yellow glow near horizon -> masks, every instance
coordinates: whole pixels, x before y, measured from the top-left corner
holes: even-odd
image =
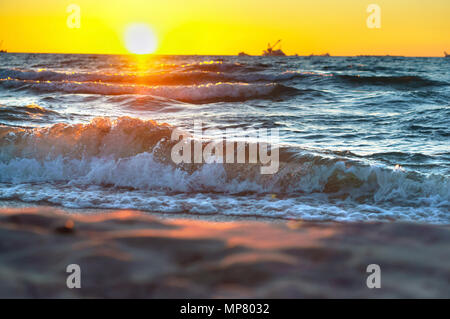
[[[157,47],[157,39],[155,35],[148,25],[140,23],[134,23],[126,27],[124,36],[125,40],[125,45],[128,51],[135,54],[147,54],[154,53]]]
[[[149,25],[159,42],[155,54],[236,54],[242,50],[250,54],[261,54],[267,43],[282,39],[281,48],[288,54],[308,55],[328,52],[333,55],[382,54],[416,56],[442,56],[444,50],[450,53],[450,0],[379,0],[375,1],[363,0],[279,0],[275,2],[267,0],[229,0],[225,1],[211,0],[64,0],[1,0],[0,5],[0,41],[4,40],[3,47],[11,52],[99,53],[112,54],[129,54],[123,36],[125,26],[137,21]],[[381,8],[381,29],[369,29],[366,24],[367,6],[376,2]],[[67,6],[73,2],[81,8],[81,28],[71,28],[67,26]]]

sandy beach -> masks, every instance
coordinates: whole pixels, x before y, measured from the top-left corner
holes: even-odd
[[[322,307],[324,299],[413,299],[404,309],[415,311],[420,299],[450,299],[450,18],[450,1],[329,1],[181,1],[61,1],[0,0],[0,299],[113,299],[143,299],[146,316],[176,318],[300,317],[305,314],[305,299],[321,299],[320,304],[313,302],[313,312],[331,309],[336,317],[339,303],[347,314],[357,309],[340,300],[331,307]],[[363,312],[374,312],[372,302]],[[69,306],[60,316],[76,308]]]
[[[180,218],[165,218],[133,211],[118,211],[99,214],[75,214],[49,207],[2,208],[0,214],[0,298],[93,298],[222,298],[387,298],[450,298],[450,251],[448,245],[450,238],[450,227],[446,225],[429,225],[410,223],[337,223],[246,221],[217,221]],[[366,287],[367,265],[374,263],[381,266],[381,289],[370,289]],[[66,266],[77,263],[81,269],[81,289],[69,289],[66,285]]]

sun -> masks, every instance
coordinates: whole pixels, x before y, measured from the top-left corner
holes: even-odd
[[[156,36],[151,28],[147,24],[141,23],[134,23],[127,26],[124,33],[125,45],[127,49],[130,53],[137,54],[147,54],[154,53],[157,48],[157,40]]]

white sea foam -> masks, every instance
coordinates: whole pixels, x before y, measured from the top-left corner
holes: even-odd
[[[0,127],[0,182],[14,183],[35,182],[66,182],[97,185],[107,184],[138,189],[166,189],[172,191],[209,191],[238,193],[248,191],[264,193],[306,193],[347,194],[354,198],[370,195],[374,202],[391,201],[416,202],[420,200],[432,202],[434,197],[449,202],[450,195],[449,178],[443,175],[426,175],[378,165],[370,165],[359,162],[350,162],[343,159],[325,157],[300,150],[290,149],[290,153],[295,152],[297,156],[288,156],[283,160],[283,148],[279,171],[272,176],[260,175],[258,165],[240,164],[205,164],[187,167],[177,166],[170,160],[172,126],[127,117],[123,117],[113,121],[108,118],[96,118],[91,123],[71,125],[62,123],[43,128],[27,129],[7,127]]]
[[[19,199],[25,201],[45,201],[70,207],[113,208],[132,208],[160,212],[216,213],[289,218],[349,220],[378,220],[393,219],[435,222],[449,222],[448,210],[450,206],[449,180],[434,176],[417,178],[400,171],[393,171],[385,168],[357,166],[346,168],[343,162],[315,166],[310,163],[287,165],[268,181],[263,177],[243,171],[231,173],[224,164],[204,164],[196,170],[189,172],[177,167],[159,162],[151,153],[144,152],[133,156],[122,158],[65,158],[61,156],[52,159],[40,160],[33,158],[16,158],[0,162],[0,199]],[[271,194],[276,194],[282,199],[273,199]],[[340,175],[341,179],[332,176]]]

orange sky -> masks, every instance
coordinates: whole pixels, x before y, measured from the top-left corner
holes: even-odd
[[[95,0],[0,0],[0,40],[4,40],[3,46],[11,52],[113,53],[127,53],[124,43],[123,33],[126,26],[135,22],[149,24],[158,38],[157,54],[236,54],[241,51],[259,55],[268,43],[282,38],[282,49],[289,54],[330,53],[336,55],[381,54],[420,56],[441,56],[444,50],[450,53],[450,0],[444,0],[339,0],[222,0]],[[367,15],[366,8],[371,2],[381,6],[381,29],[369,29],[366,24]],[[68,29],[66,22],[68,15],[66,8],[71,2],[81,7],[81,29]]]

